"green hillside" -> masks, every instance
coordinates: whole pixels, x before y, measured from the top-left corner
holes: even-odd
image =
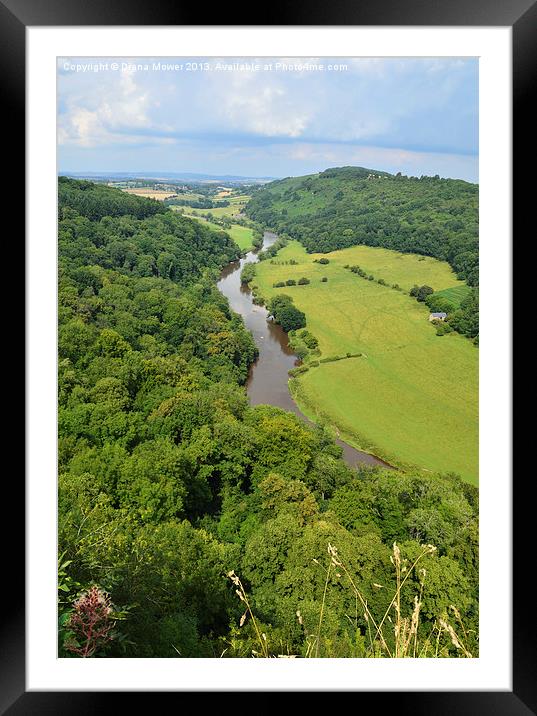
[[[478,186],[464,181],[434,177],[407,177],[359,167],[344,167],[327,170],[319,174],[285,179],[270,183],[255,193],[245,210],[249,217],[270,228],[300,241],[308,252],[326,252],[362,244],[433,257],[448,262],[460,278],[475,287],[478,283]]]

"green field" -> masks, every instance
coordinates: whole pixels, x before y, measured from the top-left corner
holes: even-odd
[[[355,246],[326,254],[312,254],[312,259],[326,256],[332,264],[342,267],[346,265],[358,265],[377,279],[382,278],[389,284],[399,284],[404,290],[409,291],[413,285],[430,285],[436,292],[444,289],[455,290],[460,290],[464,293],[469,290],[464,281],[459,281],[448,264],[431,257],[420,256],[416,254],[402,253],[382,248],[374,248],[367,246]]]
[[[463,285],[445,289],[437,292],[438,294],[444,297],[452,303],[455,308],[458,308],[463,300],[470,294],[471,290],[465,283]]]
[[[233,224],[229,229],[225,229],[217,224],[214,224],[201,217],[197,217],[184,214],[192,219],[202,222],[211,228],[216,231],[224,231],[229,234],[241,250],[249,250],[252,246],[253,234],[253,230],[248,227],[240,226],[242,225]]]
[[[190,215],[194,212],[205,214],[209,213],[213,216],[218,217],[228,216],[231,217],[240,213],[249,199],[249,197],[245,195],[240,195],[242,196],[229,197],[228,201],[230,202],[228,206],[217,207],[210,209],[197,209],[187,206],[183,207],[185,215]]]
[[[189,192],[185,193],[179,193],[178,195],[178,199],[188,201],[198,201],[202,199],[204,199],[204,195],[198,193]]]
[[[428,470],[457,472],[468,481],[478,483],[478,349],[467,339],[455,333],[439,337],[428,320],[428,309],[403,292],[359,277],[343,266],[357,264],[374,276],[408,289],[413,285],[427,283],[437,290],[462,286],[446,263],[382,249],[360,246],[327,254],[328,266],[312,262],[322,254],[308,254],[298,242],[290,242],[273,261],[259,262],[255,280],[259,293],[267,299],[279,292],[293,296],[296,306],[306,313],[308,329],[318,338],[321,358],[362,352],[362,357],[321,364],[291,381],[291,388],[301,409],[312,419],[323,419],[332,424],[349,443],[379,455],[398,465],[415,465]],[[274,282],[304,276],[310,279],[310,285],[273,289]],[[299,265],[282,264],[291,259]],[[323,275],[329,280],[321,283]]]
[[[245,194],[238,194],[240,195],[236,195],[228,197],[228,199],[232,204],[237,205],[243,205],[247,203],[250,199],[251,198],[249,195]]]

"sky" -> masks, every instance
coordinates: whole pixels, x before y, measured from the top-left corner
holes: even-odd
[[[478,182],[478,59],[472,58],[74,58],[58,58],[58,172],[181,172],[275,178],[315,173],[330,167],[353,165],[415,176],[426,174]]]

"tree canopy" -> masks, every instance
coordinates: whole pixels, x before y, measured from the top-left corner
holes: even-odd
[[[146,212],[146,201],[102,187],[97,192],[80,182],[60,181],[59,226],[59,296],[58,415],[59,633],[60,657],[249,657],[258,652],[257,626],[266,634],[267,653],[306,656],[321,613],[324,621],[316,646],[318,656],[367,656],[367,618],[356,607],[356,596],[334,569],[326,579],[327,545],[334,544],[356,586],[366,595],[372,617],[381,620],[395,583],[389,560],[393,541],[399,541],[404,558],[415,559],[423,542],[433,542],[438,550],[422,558],[429,577],[424,585],[421,631],[429,635],[439,615],[455,604],[471,635],[477,627],[477,492],[455,477],[350,469],[341,458],[341,450],[326,430],[307,424],[293,414],[270,406],[250,407],[243,387],[256,352],[252,337],[215,287],[217,269],[239,254],[230,237],[167,211]],[[405,585],[405,614],[411,614],[413,594],[421,589],[417,574]],[[93,612],[101,638],[86,636],[83,617]],[[447,638],[442,655],[457,655],[457,650]],[[245,597],[258,621],[244,615]],[[299,335],[314,345],[314,337],[305,331]],[[237,574],[245,594],[237,597]],[[283,299],[280,311],[293,306]]]

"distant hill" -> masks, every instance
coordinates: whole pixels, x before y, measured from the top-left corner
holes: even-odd
[[[372,169],[348,166],[330,169],[317,174],[274,181],[258,190],[245,208],[249,217],[278,232],[299,240],[309,252],[326,252],[360,244],[383,247],[407,253],[417,253],[448,261],[459,277],[472,286],[478,285],[478,186],[461,180],[395,175]]]

